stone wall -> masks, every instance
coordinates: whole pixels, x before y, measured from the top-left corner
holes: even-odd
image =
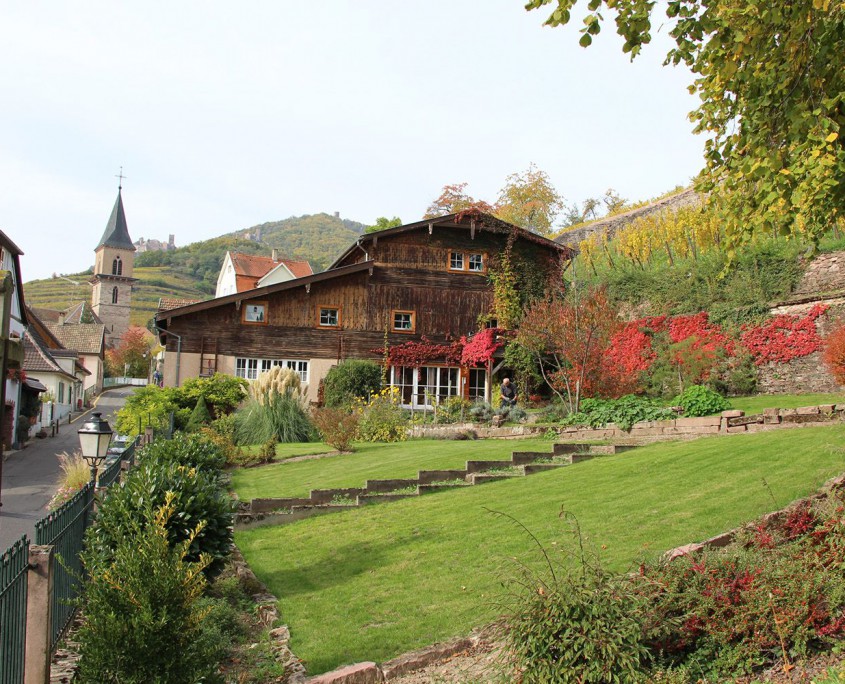
[[[818,392],[831,393],[845,391],[845,387],[838,385],[827,369],[823,361],[821,352],[816,352],[808,356],[796,359],[784,364],[775,364],[771,363],[758,368],[758,392],[766,394],[805,393]]]
[[[566,232],[555,238],[556,242],[577,248],[580,242],[596,234],[606,234],[610,240],[617,232],[637,219],[669,210],[674,210],[701,203],[701,197],[691,187],[678,193],[638,208],[595,221]]]
[[[845,291],[845,252],[832,252],[834,253],[818,255],[808,266],[799,284],[794,292],[792,297],[812,296],[820,300],[826,294]]]

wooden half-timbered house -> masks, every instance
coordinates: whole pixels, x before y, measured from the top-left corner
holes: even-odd
[[[506,247],[520,265],[550,282],[559,278],[574,253],[569,248],[484,214],[470,213],[431,219],[363,235],[325,271],[264,287],[158,312],[155,321],[166,350],[163,374],[166,386],[178,385],[186,378],[222,372],[252,379],[277,364],[297,370],[312,402],[316,400],[319,383],[331,367],[346,359],[382,360],[378,349],[424,338],[437,345],[476,332],[493,310],[493,290],[488,274],[497,267]],[[468,369],[449,364],[444,358],[422,368],[390,368],[389,381],[402,389],[404,402],[418,406],[430,397],[460,396],[490,396],[489,369]]]

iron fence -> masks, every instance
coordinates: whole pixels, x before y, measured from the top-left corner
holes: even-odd
[[[103,470],[99,475],[97,483],[98,488],[110,487],[120,476],[122,462],[122,458],[118,458]]]
[[[29,560],[29,539],[25,535],[0,555],[0,684],[22,684],[24,680],[24,665],[26,634],[27,590],[27,575]]]
[[[74,497],[58,509],[36,523],[35,527],[36,545],[54,545],[55,557],[53,573],[52,618],[50,648],[54,649],[75,612],[74,600],[78,597],[83,576],[81,556],[85,531],[91,518],[91,510],[94,492],[94,483],[90,482]]]

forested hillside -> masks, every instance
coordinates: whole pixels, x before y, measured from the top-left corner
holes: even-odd
[[[134,276],[139,280],[133,287],[132,308],[132,324],[145,325],[152,319],[160,298],[207,299],[213,296],[222,261],[227,251],[269,255],[275,247],[281,257],[299,260],[308,260],[315,272],[323,270],[361,234],[364,224],[321,213],[276,221],[185,246],[169,252],[144,252],[136,255]],[[91,302],[90,270],[52,279],[30,281],[24,285],[26,302],[31,306],[63,309],[83,301]],[[260,231],[260,242],[255,239]]]

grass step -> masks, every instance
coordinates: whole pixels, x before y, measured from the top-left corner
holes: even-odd
[[[514,451],[512,454],[512,462],[516,465],[522,465],[533,462],[538,459],[549,458],[555,455],[551,452],[529,451]]]
[[[443,481],[459,479],[464,479],[467,474],[466,469],[450,469],[448,470],[424,470],[418,472],[418,481],[420,485],[425,485]]]
[[[366,494],[391,492],[400,489],[404,489],[410,487],[414,487],[419,484],[419,479],[379,479],[377,480],[367,480],[365,488]]]
[[[357,497],[357,501],[359,505],[366,505],[399,500],[411,497],[419,496],[419,492],[415,491],[413,493],[393,494],[369,495],[362,495]]]
[[[515,472],[513,473],[475,473],[468,476],[469,482],[473,485],[478,485],[499,480],[510,479],[524,476],[524,474],[519,472]]]
[[[488,461],[481,460],[477,461],[466,461],[466,470],[467,474],[477,473],[499,468],[507,468],[511,467],[515,464],[512,460],[504,461]]]

